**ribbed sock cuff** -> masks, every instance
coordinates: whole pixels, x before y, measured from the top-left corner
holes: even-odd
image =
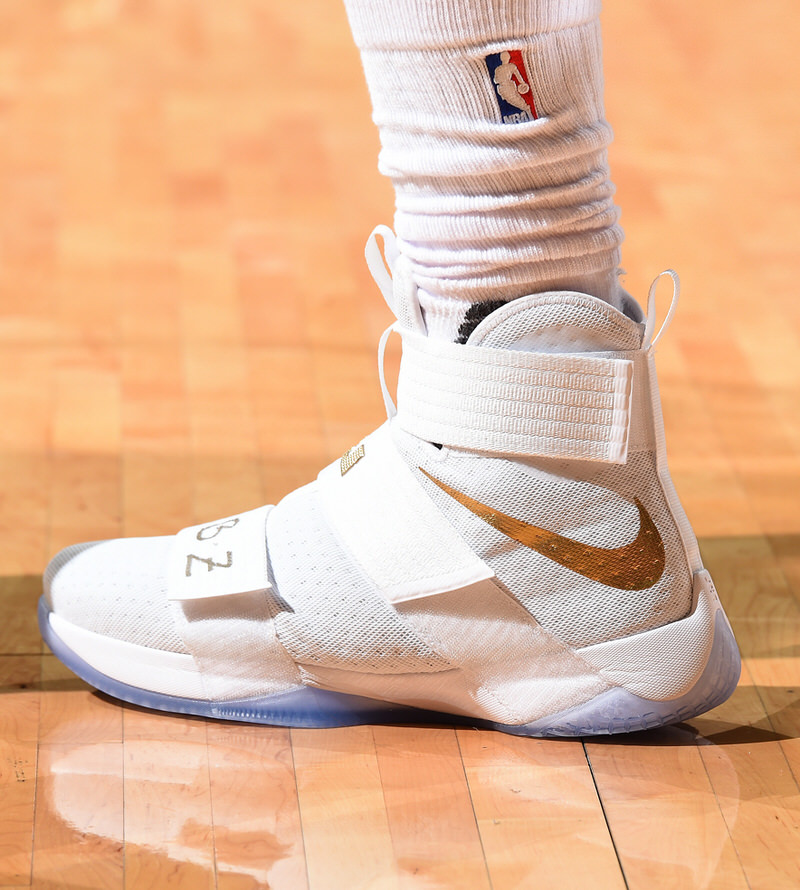
[[[600,0],[486,0],[477,3],[466,0],[347,0],[346,5],[354,38],[360,49],[420,49],[473,46],[499,41],[517,40],[532,34],[543,34],[590,22],[600,16]]]

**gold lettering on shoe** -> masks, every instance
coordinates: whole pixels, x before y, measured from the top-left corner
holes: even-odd
[[[662,538],[648,512],[638,498],[633,499],[639,512],[640,528],[636,538],[627,545],[611,549],[589,545],[532,525],[491,508],[437,479],[420,467],[423,474],[464,507],[503,534],[564,567],[588,579],[622,590],[642,590],[652,586],[661,578],[665,567],[665,550]]]
[[[340,460],[340,467],[341,475],[343,476],[359,461],[365,456],[365,451],[363,443],[350,449],[344,454]]]

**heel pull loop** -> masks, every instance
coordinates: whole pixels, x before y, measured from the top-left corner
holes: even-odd
[[[647,307],[647,317],[643,342],[643,349],[649,349],[654,348],[659,340],[665,333],[671,323],[677,308],[680,292],[680,280],[676,271],[670,269],[661,272],[653,281],[649,289]],[[662,325],[657,334],[653,335],[655,329],[656,315],[656,296],[659,282],[664,276],[668,276],[672,281],[673,287],[673,293],[669,309]]]
[[[390,335],[395,329],[395,323],[386,328],[380,338],[378,348],[378,367],[381,390],[388,420],[391,420],[397,413],[397,409],[393,400],[389,392],[385,377],[385,352],[387,343]]]

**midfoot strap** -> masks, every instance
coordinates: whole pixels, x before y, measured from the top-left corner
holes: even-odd
[[[403,340],[403,354],[398,385],[398,422],[406,431],[428,441],[475,450],[532,456],[623,463],[627,458],[633,379],[633,362],[627,358],[610,358],[581,354],[536,353],[456,344],[429,338],[407,329],[398,328]]]

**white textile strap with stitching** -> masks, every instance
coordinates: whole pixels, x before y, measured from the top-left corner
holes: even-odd
[[[468,449],[532,456],[623,463],[627,456],[632,400],[633,362],[626,358],[609,358],[578,354],[535,353],[456,344],[425,336],[396,326],[403,339],[403,354],[398,385],[397,422],[409,433],[428,441]]]
[[[272,506],[267,506],[202,525],[185,528],[176,535],[172,542],[168,570],[168,599],[182,602],[250,593],[269,589],[266,547],[266,521]]]

